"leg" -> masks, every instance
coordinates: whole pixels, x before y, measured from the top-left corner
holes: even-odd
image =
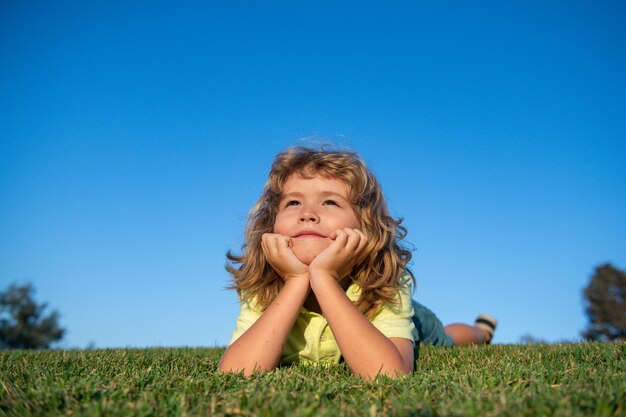
[[[455,324],[450,324],[444,327],[444,331],[453,339],[455,345],[459,346],[477,344],[486,344],[490,339],[486,331],[471,325],[460,323],[453,323]]]
[[[485,315],[480,315],[476,320],[474,325],[470,325],[459,323],[452,324],[445,326],[444,330],[446,334],[450,336],[456,345],[490,344],[497,324],[497,320],[491,316]]]
[[[454,346],[454,341],[445,331],[443,324],[431,310],[414,300],[412,300],[412,304],[414,312],[413,321],[419,336],[419,342],[430,345],[439,346]]]

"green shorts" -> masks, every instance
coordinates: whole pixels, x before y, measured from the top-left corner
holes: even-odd
[[[412,304],[414,312],[413,321],[419,335],[419,342],[436,346],[453,346],[454,344],[452,338],[445,333],[443,325],[436,315],[431,310],[414,300],[412,300]]]

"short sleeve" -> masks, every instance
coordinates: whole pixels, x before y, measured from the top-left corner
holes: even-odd
[[[414,343],[419,340],[419,337],[413,321],[413,315],[414,313],[412,303],[410,282],[399,288],[396,304],[384,304],[380,310],[373,318],[371,322],[376,328],[388,338],[395,337],[409,339]]]
[[[231,336],[229,344],[230,345],[233,343],[252,326],[261,315],[261,311],[260,311],[253,307],[250,301],[246,301],[242,300],[240,306],[240,312],[236,322],[236,326]]]

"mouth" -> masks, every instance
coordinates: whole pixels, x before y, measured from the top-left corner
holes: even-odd
[[[293,236],[295,238],[325,238],[325,236],[313,231],[302,231]]]

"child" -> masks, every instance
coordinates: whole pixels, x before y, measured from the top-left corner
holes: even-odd
[[[454,325],[447,332],[433,313],[411,299],[412,272],[406,267],[412,254],[401,245],[406,232],[400,221],[390,217],[379,183],[356,153],[294,146],[279,154],[273,164],[261,197],[251,211],[246,226],[246,242],[241,256],[227,254],[232,263],[227,266],[241,300],[241,311],[230,343],[219,364],[220,371],[242,372],[247,376],[256,371],[268,371],[279,365],[297,362],[338,363],[342,358],[353,372],[365,378],[373,378],[380,373],[394,377],[413,372],[415,343],[419,341],[442,345],[490,342],[496,321],[488,318],[474,326]]]

